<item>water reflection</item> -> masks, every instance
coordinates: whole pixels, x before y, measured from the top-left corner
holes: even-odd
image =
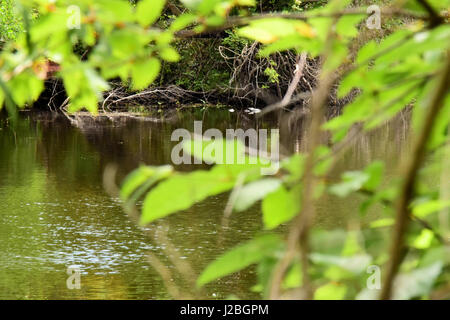
[[[107,195],[102,188],[102,177],[105,166],[115,162],[119,168],[119,180],[141,163],[158,165],[170,163],[170,153],[175,142],[169,142],[173,130],[180,127],[193,130],[193,119],[203,120],[205,129],[214,127],[223,131],[227,128],[268,128],[277,126],[277,120],[253,121],[249,118],[219,110],[185,112],[169,122],[156,122],[125,119],[85,122],[77,128],[64,118],[48,114],[26,113],[14,128],[4,118],[0,120],[0,299],[160,299],[169,297],[159,277],[146,261],[146,252],[151,251],[163,259],[159,245],[144,235],[128,218],[121,208],[118,200]],[[221,231],[222,216],[228,195],[219,195],[197,205],[183,213],[164,219],[169,228],[168,235],[182,257],[192,262],[195,272],[199,273],[205,265],[231,246],[250,237],[262,227],[259,206],[233,216],[219,246],[216,237]],[[334,175],[336,179],[342,170],[359,169],[375,158],[387,159],[392,168],[396,167],[404,146],[404,130],[398,123],[383,128],[356,141],[339,164]],[[351,218],[358,215],[356,208],[360,199],[341,200],[328,196],[320,205],[318,223],[328,228],[345,226]],[[247,270],[214,283],[205,292],[211,297],[224,298],[231,294],[244,298],[258,298],[247,289],[255,282],[254,271]],[[302,150],[305,144],[301,128],[294,127],[295,136],[281,130],[281,138],[285,151]],[[66,268],[71,265],[80,265],[82,290],[68,290],[66,286]],[[179,166],[178,170],[191,170],[198,166]]]

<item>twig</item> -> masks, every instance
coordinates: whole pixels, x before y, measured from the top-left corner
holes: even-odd
[[[196,276],[192,268],[189,263],[181,258],[176,249],[167,236],[167,228],[163,228],[160,232],[155,233],[147,228],[143,228],[139,223],[140,219],[138,210],[134,204],[128,202],[123,204],[124,211],[127,213],[131,221],[134,222],[139,229],[150,238],[157,242],[167,256],[174,265],[176,269],[187,283],[189,283],[193,288],[195,285],[194,280]],[[148,252],[148,260],[149,262],[161,276],[168,291],[175,298],[193,299],[186,294],[181,295],[180,290],[173,281],[172,273],[170,271],[154,254]],[[115,165],[109,165],[104,169],[103,180],[104,187],[108,194],[115,197],[119,196],[120,191],[115,182],[118,167]]]
[[[417,0],[418,3],[429,13],[430,19],[430,27],[432,28],[444,23],[444,20],[434,9],[426,0]]]
[[[311,105],[311,122],[309,126],[310,138],[309,150],[305,163],[303,182],[303,191],[301,198],[303,207],[292,223],[287,242],[287,248],[285,254],[276,267],[272,275],[269,299],[277,299],[280,295],[280,289],[282,281],[287,270],[295,256],[298,246],[300,247],[300,258],[302,271],[303,287],[303,291],[306,299],[312,299],[312,289],[308,271],[309,267],[309,230],[315,214],[314,201],[314,194],[315,179],[313,171],[315,164],[315,151],[320,142],[321,132],[321,126],[324,115],[324,107],[328,98],[328,94],[335,79],[332,75],[332,71],[322,72],[318,86],[313,95]],[[331,37],[335,37],[332,31],[333,23],[330,27],[328,38],[323,54],[323,65],[331,53]]]
[[[161,277],[166,288],[170,295],[175,299],[181,299],[181,296],[179,288],[173,283],[173,278],[169,268],[166,267],[157,256],[149,252],[147,255],[147,260],[157,272]]]

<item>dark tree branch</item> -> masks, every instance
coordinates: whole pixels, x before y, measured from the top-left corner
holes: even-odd
[[[418,3],[429,13],[430,17],[430,27],[435,27],[445,22],[444,21],[444,20],[435,10],[426,0],[417,0]]]

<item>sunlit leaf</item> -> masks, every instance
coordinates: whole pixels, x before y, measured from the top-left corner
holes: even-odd
[[[191,24],[195,22],[197,19],[197,18],[194,14],[186,13],[177,17],[175,21],[171,24],[170,29],[175,32],[183,29],[187,27]]]
[[[244,186],[239,190],[234,206],[234,211],[243,211],[249,208],[256,202],[262,199],[271,193],[275,191],[281,186],[281,182],[279,179],[271,178],[267,178],[250,183]]]
[[[136,12],[136,19],[141,25],[145,27],[151,25],[157,21],[161,14],[167,1],[163,0],[141,0],[137,3]]]
[[[287,272],[282,284],[283,289],[290,289],[297,288],[301,286],[303,282],[302,275],[301,265],[297,260],[289,269]]]
[[[370,227],[373,228],[381,228],[391,226],[395,223],[395,220],[392,218],[383,218],[374,221],[370,223]]]
[[[151,180],[151,181],[155,182],[159,180],[169,176],[173,172],[173,168],[170,166],[154,167],[146,166],[142,166],[128,175],[121,188],[120,194],[121,198],[125,200],[129,198],[132,193],[143,184],[147,181]]]
[[[229,190],[234,186],[236,177],[219,167],[208,171],[197,171],[187,174],[178,174],[173,176],[162,182],[155,188],[148,193],[144,201],[141,223],[145,224],[181,210],[187,209],[196,203],[202,201],[208,197]]]
[[[433,213],[444,209],[450,207],[450,200],[446,201],[440,200],[431,200],[433,201],[428,201],[418,204],[413,207],[413,214],[418,217],[420,218],[424,218]]]
[[[176,50],[174,48],[170,47],[166,47],[162,49],[161,50],[159,53],[162,59],[169,62],[175,62],[179,61],[180,57],[180,56]]]
[[[300,186],[289,191],[282,186],[275,191],[271,193],[266,197],[264,199],[262,203],[263,219],[264,224],[267,229],[273,229],[281,224],[289,221],[298,214],[301,208],[299,200],[301,196],[300,190]]]
[[[253,239],[236,247],[222,255],[216,260],[209,264],[197,280],[197,285],[202,286],[212,281],[243,269],[253,264],[257,263],[266,257],[270,256],[281,249],[283,245],[283,242],[278,235],[265,235]]]
[[[144,61],[136,62],[132,67],[131,71],[133,87],[136,90],[144,89],[150,85],[156,79],[159,74],[161,67],[161,62],[156,58],[150,58]]]
[[[347,288],[344,284],[343,284],[332,282],[329,283],[324,285],[320,287],[315,291],[314,296],[314,300],[342,300],[344,299],[348,289]]]
[[[423,229],[419,235],[415,238],[413,242],[413,246],[418,249],[425,249],[429,248],[434,238],[434,234],[431,230],[425,229]]]

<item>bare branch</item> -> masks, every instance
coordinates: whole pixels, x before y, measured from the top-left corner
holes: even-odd
[[[265,114],[269,113],[278,109],[282,109],[291,103],[292,96],[296,89],[303,75],[303,71],[306,65],[307,57],[307,53],[303,52],[297,59],[296,66],[293,79],[289,86],[285,95],[283,99],[278,103],[273,104],[265,108],[258,116],[259,118]]]

